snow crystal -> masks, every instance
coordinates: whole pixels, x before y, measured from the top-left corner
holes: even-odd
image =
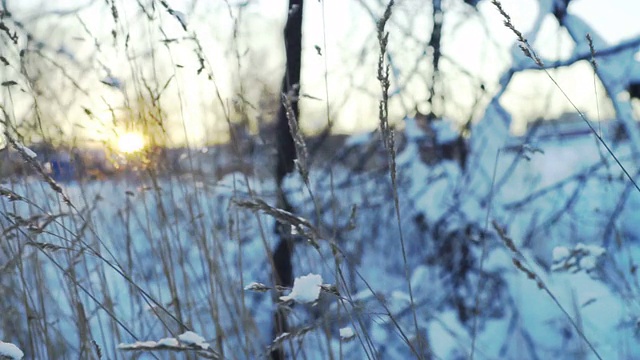
[[[37,157],[37,155],[34,151],[22,144],[18,142],[14,142],[15,146],[19,150],[23,151],[27,156],[33,159]]]
[[[200,347],[204,349],[208,349],[209,345],[203,337],[196,333],[191,331],[186,331],[186,332],[178,336],[178,340],[183,343],[189,345],[195,345]]]
[[[291,300],[303,303],[310,303],[316,301],[318,298],[321,290],[320,285],[322,285],[322,279],[321,275],[311,273],[305,276],[298,277],[294,280],[294,284],[291,293],[286,296],[281,296],[279,300],[286,301]]]
[[[15,345],[11,343],[7,343],[0,341],[0,356],[5,357],[11,359],[21,359],[24,357],[24,353]]]
[[[342,340],[347,340],[351,339],[356,335],[351,327],[344,327],[339,330],[340,336]]]

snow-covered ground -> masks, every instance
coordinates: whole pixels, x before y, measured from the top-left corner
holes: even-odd
[[[640,351],[637,341],[638,285],[634,271],[638,256],[640,195],[632,190],[616,165],[602,160],[593,138],[572,139],[570,143],[548,142],[531,145],[540,151],[503,149],[490,165],[498,168],[495,184],[481,182],[480,167],[462,172],[456,163],[446,161],[431,167],[422,164],[417,137],[402,148],[397,157],[399,214],[407,261],[406,275],[390,179],[388,173],[352,173],[338,166],[311,171],[312,198],[298,175],[289,177],[285,187],[297,214],[309,220],[320,234],[319,249],[300,243],[294,255],[295,288],[281,299],[295,302],[289,317],[292,328],[283,343],[305,353],[308,358],[324,359],[329,351],[356,360],[375,350],[378,358],[406,358],[412,356],[399,330],[416,346],[422,342],[439,359],[467,358],[473,344],[477,359],[595,358],[586,338],[603,358],[630,358]],[[267,249],[275,246],[272,217],[237,206],[233,200],[260,198],[273,205],[274,184],[232,173],[219,182],[183,176],[161,178],[156,181],[114,181],[61,184],[74,207],[70,208],[47,184],[35,178],[15,184],[3,184],[2,229],[8,239],[2,253],[2,265],[22,276],[3,279],[6,296],[1,306],[15,309],[17,325],[0,329],[0,340],[14,343],[36,359],[50,341],[64,342],[67,354],[79,354],[88,333],[108,358],[128,358],[126,351],[188,347],[193,351],[206,349],[204,343],[227,358],[258,358],[271,343],[273,302],[269,293],[255,291],[257,282],[272,287]],[[26,303],[32,308],[51,325],[40,334],[28,334]],[[487,220],[496,222],[515,243],[518,253],[511,251]],[[180,339],[189,330],[204,337],[196,348]],[[615,149],[626,166],[633,167],[623,144]],[[338,284],[340,297],[318,287],[322,284]],[[533,280],[513,263],[514,257],[537,277]],[[410,282],[416,317],[414,322],[408,286]],[[330,242],[341,250],[334,258]],[[343,274],[336,274],[336,260]]]
[[[410,144],[398,155],[400,218],[406,243],[414,303],[418,304],[418,324],[438,357],[448,359],[465,358],[469,354],[474,325],[471,320],[478,286],[485,291],[479,294],[479,308],[483,316],[477,329],[476,357],[526,359],[595,357],[571,323],[575,324],[603,358],[628,358],[639,350],[636,335],[637,311],[635,266],[638,250],[640,196],[615,164],[598,146],[593,138],[586,136],[564,141],[544,142],[522,146],[517,151],[510,145],[488,157],[497,174],[492,197],[489,193],[491,176],[482,178],[480,166],[463,174],[454,163],[445,162],[430,168],[419,161],[418,147]],[[404,315],[399,321],[415,336],[409,305],[409,297],[403,268],[398,229],[389,180],[334,171],[332,178],[320,170],[315,177],[316,193],[328,194],[334,183],[334,202],[319,206],[323,224],[345,228],[352,204],[358,206],[356,230],[339,235],[340,243],[356,264],[348,270],[359,273],[378,292],[385,294],[388,307]],[[375,340],[383,357],[396,358],[409,356],[406,345],[390,334],[394,328],[387,323],[371,321],[369,332],[379,335],[381,326],[385,335]],[[291,180],[289,189],[298,189],[294,203],[312,218],[316,212],[300,181]],[[516,255],[505,246],[487,220],[501,224],[521,252]],[[552,267],[555,252],[572,249],[574,267]],[[511,263],[513,258],[526,262],[527,268],[535,273],[553,296],[540,289],[537,283]],[[623,143],[614,150],[628,169],[636,169]],[[363,290],[364,284],[353,274],[354,292]],[[488,256],[480,266],[484,237]],[[585,247],[600,257],[590,256]],[[505,141],[497,137],[490,142]],[[369,299],[373,307],[377,300]]]
[[[0,184],[0,357],[38,359],[88,359],[169,358],[186,353],[209,358],[250,359],[265,358],[273,346],[285,346],[292,358],[403,359],[422,353],[436,359],[634,359],[640,352],[640,287],[636,265],[640,259],[640,193],[620,167],[637,180],[640,134],[629,90],[640,82],[639,42],[637,37],[610,44],[561,0],[540,0],[534,21],[511,51],[511,66],[481,89],[492,97],[472,128],[465,172],[453,161],[439,159],[435,144],[458,142],[458,129],[447,122],[435,122],[430,134],[413,119],[406,119],[396,159],[397,173],[389,175],[379,134],[364,134],[348,139],[338,157],[349,151],[350,166],[342,166],[339,159],[311,167],[308,185],[296,173],[285,180],[286,196],[298,216],[310,224],[309,234],[299,233],[294,255],[295,287],[275,293],[269,257],[277,242],[274,218],[263,211],[275,204],[276,186],[264,176],[271,168],[255,158],[255,168],[224,155],[221,164],[205,160],[208,148],[189,156],[175,158],[179,169],[203,169],[199,174],[170,174],[57,184],[35,175]],[[625,126],[629,140],[618,143],[605,136],[620,164],[589,133],[580,121],[574,138],[514,139],[509,134],[512,116],[502,105],[514,76],[529,71],[548,76],[556,69],[595,59],[593,71],[609,97],[617,123]],[[535,49],[544,37],[541,30],[551,20],[574,42],[566,59],[538,58]],[[125,94],[133,79],[125,79],[105,68],[100,83]],[[285,306],[290,328],[273,341],[274,311]],[[29,165],[42,160],[34,150],[13,140],[10,144]],[[169,14],[186,30],[188,15],[164,5]],[[220,180],[206,175],[214,172],[227,174]],[[22,47],[12,62],[22,64]],[[24,91],[30,102],[41,95]],[[391,92],[392,101],[403,95],[400,90]],[[108,100],[109,107],[120,108],[116,100]],[[12,80],[3,83],[7,88],[19,84]],[[62,47],[61,55],[76,57]],[[406,84],[391,84],[401,90]]]

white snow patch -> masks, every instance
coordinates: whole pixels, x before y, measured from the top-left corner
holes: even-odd
[[[18,142],[14,142],[15,147],[23,152],[29,157],[33,159],[37,157],[37,154],[32,150],[26,146]]]
[[[287,332],[284,332],[273,340],[273,343],[276,344],[283,341],[287,338],[290,337],[291,334]]]
[[[339,330],[340,336],[342,340],[349,340],[355,337],[355,333],[351,327],[344,327]]]
[[[585,252],[590,255],[598,257],[603,255],[607,252],[606,251],[605,249],[599,246],[593,245],[586,245],[582,243],[578,243],[575,248],[576,251],[581,251]]]
[[[320,285],[322,285],[322,279],[321,275],[311,273],[305,276],[298,277],[294,280],[294,284],[291,293],[285,296],[281,296],[279,300],[286,301],[293,300],[302,303],[310,303],[316,301],[318,298],[321,290]]]
[[[588,256],[580,259],[579,263],[579,267],[584,270],[589,271],[595,269],[597,265],[597,258],[592,256]]]
[[[451,311],[446,311],[439,315],[441,321],[432,321],[428,323],[428,329],[427,333],[432,347],[433,353],[438,355],[441,358],[453,358],[453,352],[459,347],[459,343],[456,342],[457,337],[462,337],[465,331],[460,324],[455,313]]]
[[[208,349],[209,345],[203,337],[196,333],[191,331],[188,331],[178,336],[178,340],[183,343],[189,345],[193,345],[198,346],[204,349]]]
[[[411,276],[410,281],[411,286],[415,290],[420,289],[424,289],[427,284],[428,284],[429,280],[429,268],[423,265],[419,265],[419,266],[415,268]]]
[[[134,343],[126,344],[128,343],[122,343],[118,345],[118,348],[122,350],[142,350],[155,349],[163,347],[167,347],[175,349],[185,349],[189,346],[197,346],[204,350],[209,349],[209,345],[203,337],[192,331],[187,331],[176,338],[170,337],[164,338],[157,341],[137,341]]]
[[[177,339],[173,338],[162,338],[164,339],[160,339],[157,343],[157,346],[163,346],[174,347],[178,347],[179,345],[179,343]]]
[[[24,357],[24,353],[15,345],[11,343],[7,343],[0,341],[0,356],[6,357],[13,360],[14,359],[18,360],[23,358]]]
[[[154,341],[137,341],[134,343],[129,344],[125,343],[121,343],[118,345],[118,349],[125,350],[138,349],[153,348],[157,346],[157,343]]]
[[[570,256],[570,252],[568,248],[563,246],[558,246],[553,249],[552,255],[553,261],[554,263],[559,262],[564,260]]]

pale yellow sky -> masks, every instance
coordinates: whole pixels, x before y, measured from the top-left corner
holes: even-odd
[[[127,100],[130,105],[136,91],[146,92],[141,83],[140,73],[150,82],[156,74],[160,88],[171,76],[175,77],[162,95],[163,105],[174,126],[170,134],[176,145],[187,138],[192,145],[223,138],[226,125],[216,90],[225,108],[237,101],[237,70],[234,43],[240,53],[245,97],[256,106],[262,85],[278,90],[283,70],[282,28],[285,20],[287,0],[254,0],[239,13],[235,8],[230,15],[225,1],[167,1],[173,9],[185,13],[189,28],[186,34],[177,21],[165,11],[161,11],[159,20],[146,21],[140,15],[135,1],[115,0],[119,14],[118,41],[114,44],[110,35],[115,23],[104,1],[95,1],[76,15],[39,20],[33,34],[46,37],[47,42],[54,50],[64,45],[83,66],[63,59],[69,75],[78,80],[89,93],[68,95],[69,110],[64,110],[58,103],[59,113],[52,111],[58,119],[80,124],[90,132],[100,128],[100,136],[108,137],[112,116],[108,103],[119,117],[126,117]],[[377,123],[377,103],[380,90],[375,74],[378,52],[374,21],[361,4],[365,4],[377,14],[382,14],[382,0],[326,0],[305,2],[302,92],[322,100],[302,99],[303,126],[309,129],[320,128],[326,124],[326,91],[338,132],[349,132],[374,128]],[[445,115],[460,121],[481,116],[481,107],[474,112],[470,111],[479,94],[479,83],[484,83],[489,93],[479,101],[482,105],[495,90],[498,78],[510,63],[510,52],[514,37],[502,24],[502,20],[488,0],[482,1],[477,12],[458,0],[444,0],[446,14],[443,43],[443,92],[446,99]],[[402,91],[391,103],[392,118],[401,119],[418,101],[424,110],[430,58],[423,56],[424,45],[429,39],[431,8],[424,0],[398,0],[389,29],[391,34],[389,49],[399,73]],[[573,0],[569,11],[582,17],[611,44],[640,34],[640,25],[633,15],[640,13],[640,1],[621,0]],[[516,123],[538,116],[552,117],[571,109],[562,98],[558,97],[548,80],[535,74],[523,74],[515,79],[506,98],[505,108],[512,111]],[[590,69],[582,64],[565,71],[554,72],[562,86],[583,111],[595,118],[595,97]],[[27,20],[44,11],[62,11],[88,4],[86,0],[43,1],[8,0],[9,8],[17,19]],[[546,58],[566,57],[572,49],[571,41],[550,21],[546,21],[535,45]],[[537,14],[537,0],[503,0],[503,6],[511,14],[514,24],[525,33],[530,29]],[[195,73],[198,65],[192,40],[171,44],[168,49],[159,42],[164,37],[159,28],[170,38],[185,38],[196,32],[212,70],[214,81]],[[121,90],[110,88],[100,83],[108,74],[125,82]],[[17,119],[31,108],[28,95],[22,103],[14,98]],[[234,18],[240,22],[238,37],[234,42],[232,31]],[[101,44],[99,52],[80,21]],[[123,45],[126,33],[131,36],[128,54]],[[90,108],[95,116],[88,118],[81,107]],[[600,111],[606,115],[607,106],[601,100]],[[64,76],[49,74],[65,84]],[[328,82],[325,89],[325,65],[328,70]],[[315,45],[322,47],[322,56],[318,55]],[[418,69],[415,75],[408,76],[414,67]],[[395,90],[398,84],[394,79],[391,90]],[[17,75],[5,70],[7,76]]]

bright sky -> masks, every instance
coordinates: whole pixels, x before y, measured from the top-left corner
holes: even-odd
[[[158,28],[142,18],[135,1],[116,0],[119,18],[116,45],[110,35],[115,23],[104,1],[87,0],[41,1],[7,0],[14,17],[28,24],[38,24],[33,32],[54,49],[65,48],[84,68],[66,59],[67,73],[79,81],[89,94],[72,93],[66,101],[42,101],[42,106],[50,105],[58,110],[53,116],[75,124],[65,126],[72,131],[100,133],[97,137],[109,137],[113,117],[135,117],[125,109],[132,107],[136,91],[145,93],[141,76],[161,87],[174,76],[161,98],[167,116],[172,122],[171,136],[177,145],[186,139],[192,144],[214,141],[223,136],[226,125],[220,103],[229,108],[239,99],[236,54],[240,54],[244,96],[258,109],[261,105],[259,97],[264,86],[277,92],[283,71],[282,30],[286,14],[287,0],[253,0],[239,12],[235,6],[230,15],[225,1],[168,0],[171,7],[187,15],[189,30],[196,33],[212,69],[214,82],[207,80],[205,74],[196,75],[198,64],[192,40],[170,44],[169,51],[158,41],[163,38]],[[377,103],[380,91],[375,74],[378,52],[374,21],[368,10],[379,16],[382,12],[383,0],[326,0],[305,2],[302,91],[312,97],[302,99],[303,125],[306,129],[322,128],[327,120],[325,97],[329,93],[330,109],[340,133],[373,128],[377,123]],[[502,24],[502,20],[488,0],[483,0],[477,12],[459,0],[444,0],[445,20],[442,69],[445,73],[440,90],[446,100],[443,114],[461,121],[482,116],[482,107],[472,111],[482,82],[490,94],[496,90],[497,79],[510,63],[510,47],[515,37]],[[389,30],[391,34],[389,48],[396,70],[391,90],[402,89],[391,103],[392,116],[397,119],[411,112],[416,102],[425,111],[430,57],[422,55],[429,38],[431,7],[423,0],[397,0]],[[618,0],[573,0],[569,11],[582,17],[609,42],[614,43],[640,34],[640,24],[636,16],[640,11],[640,1]],[[553,117],[571,109],[561,98],[546,95],[554,90],[548,79],[527,74],[515,78],[505,106],[513,112],[515,123],[540,116]],[[555,73],[561,85],[587,114],[595,115],[593,78],[588,67],[580,64],[569,71]],[[535,46],[547,57],[566,57],[572,49],[571,41],[550,20]],[[517,27],[526,34],[537,15],[537,0],[503,0],[503,5]],[[161,11],[162,30],[168,38],[188,37],[176,19]],[[38,13],[83,8],[77,15],[48,17],[53,21],[33,20]],[[99,83],[110,75],[124,82],[124,87],[117,89]],[[14,100],[16,117],[27,114],[32,105]],[[234,17],[241,24],[235,43],[232,35]],[[249,111],[252,118],[274,116],[261,110]],[[123,44],[127,33],[131,36],[128,56]],[[89,120],[81,107],[90,108],[94,116]],[[57,74],[50,80],[65,82],[64,76]],[[101,49],[97,50],[92,36],[99,40]],[[606,115],[606,105],[601,101],[600,111]],[[245,1],[229,0],[232,6]],[[325,86],[325,66],[328,71],[328,82]],[[322,55],[314,48],[321,47]]]

